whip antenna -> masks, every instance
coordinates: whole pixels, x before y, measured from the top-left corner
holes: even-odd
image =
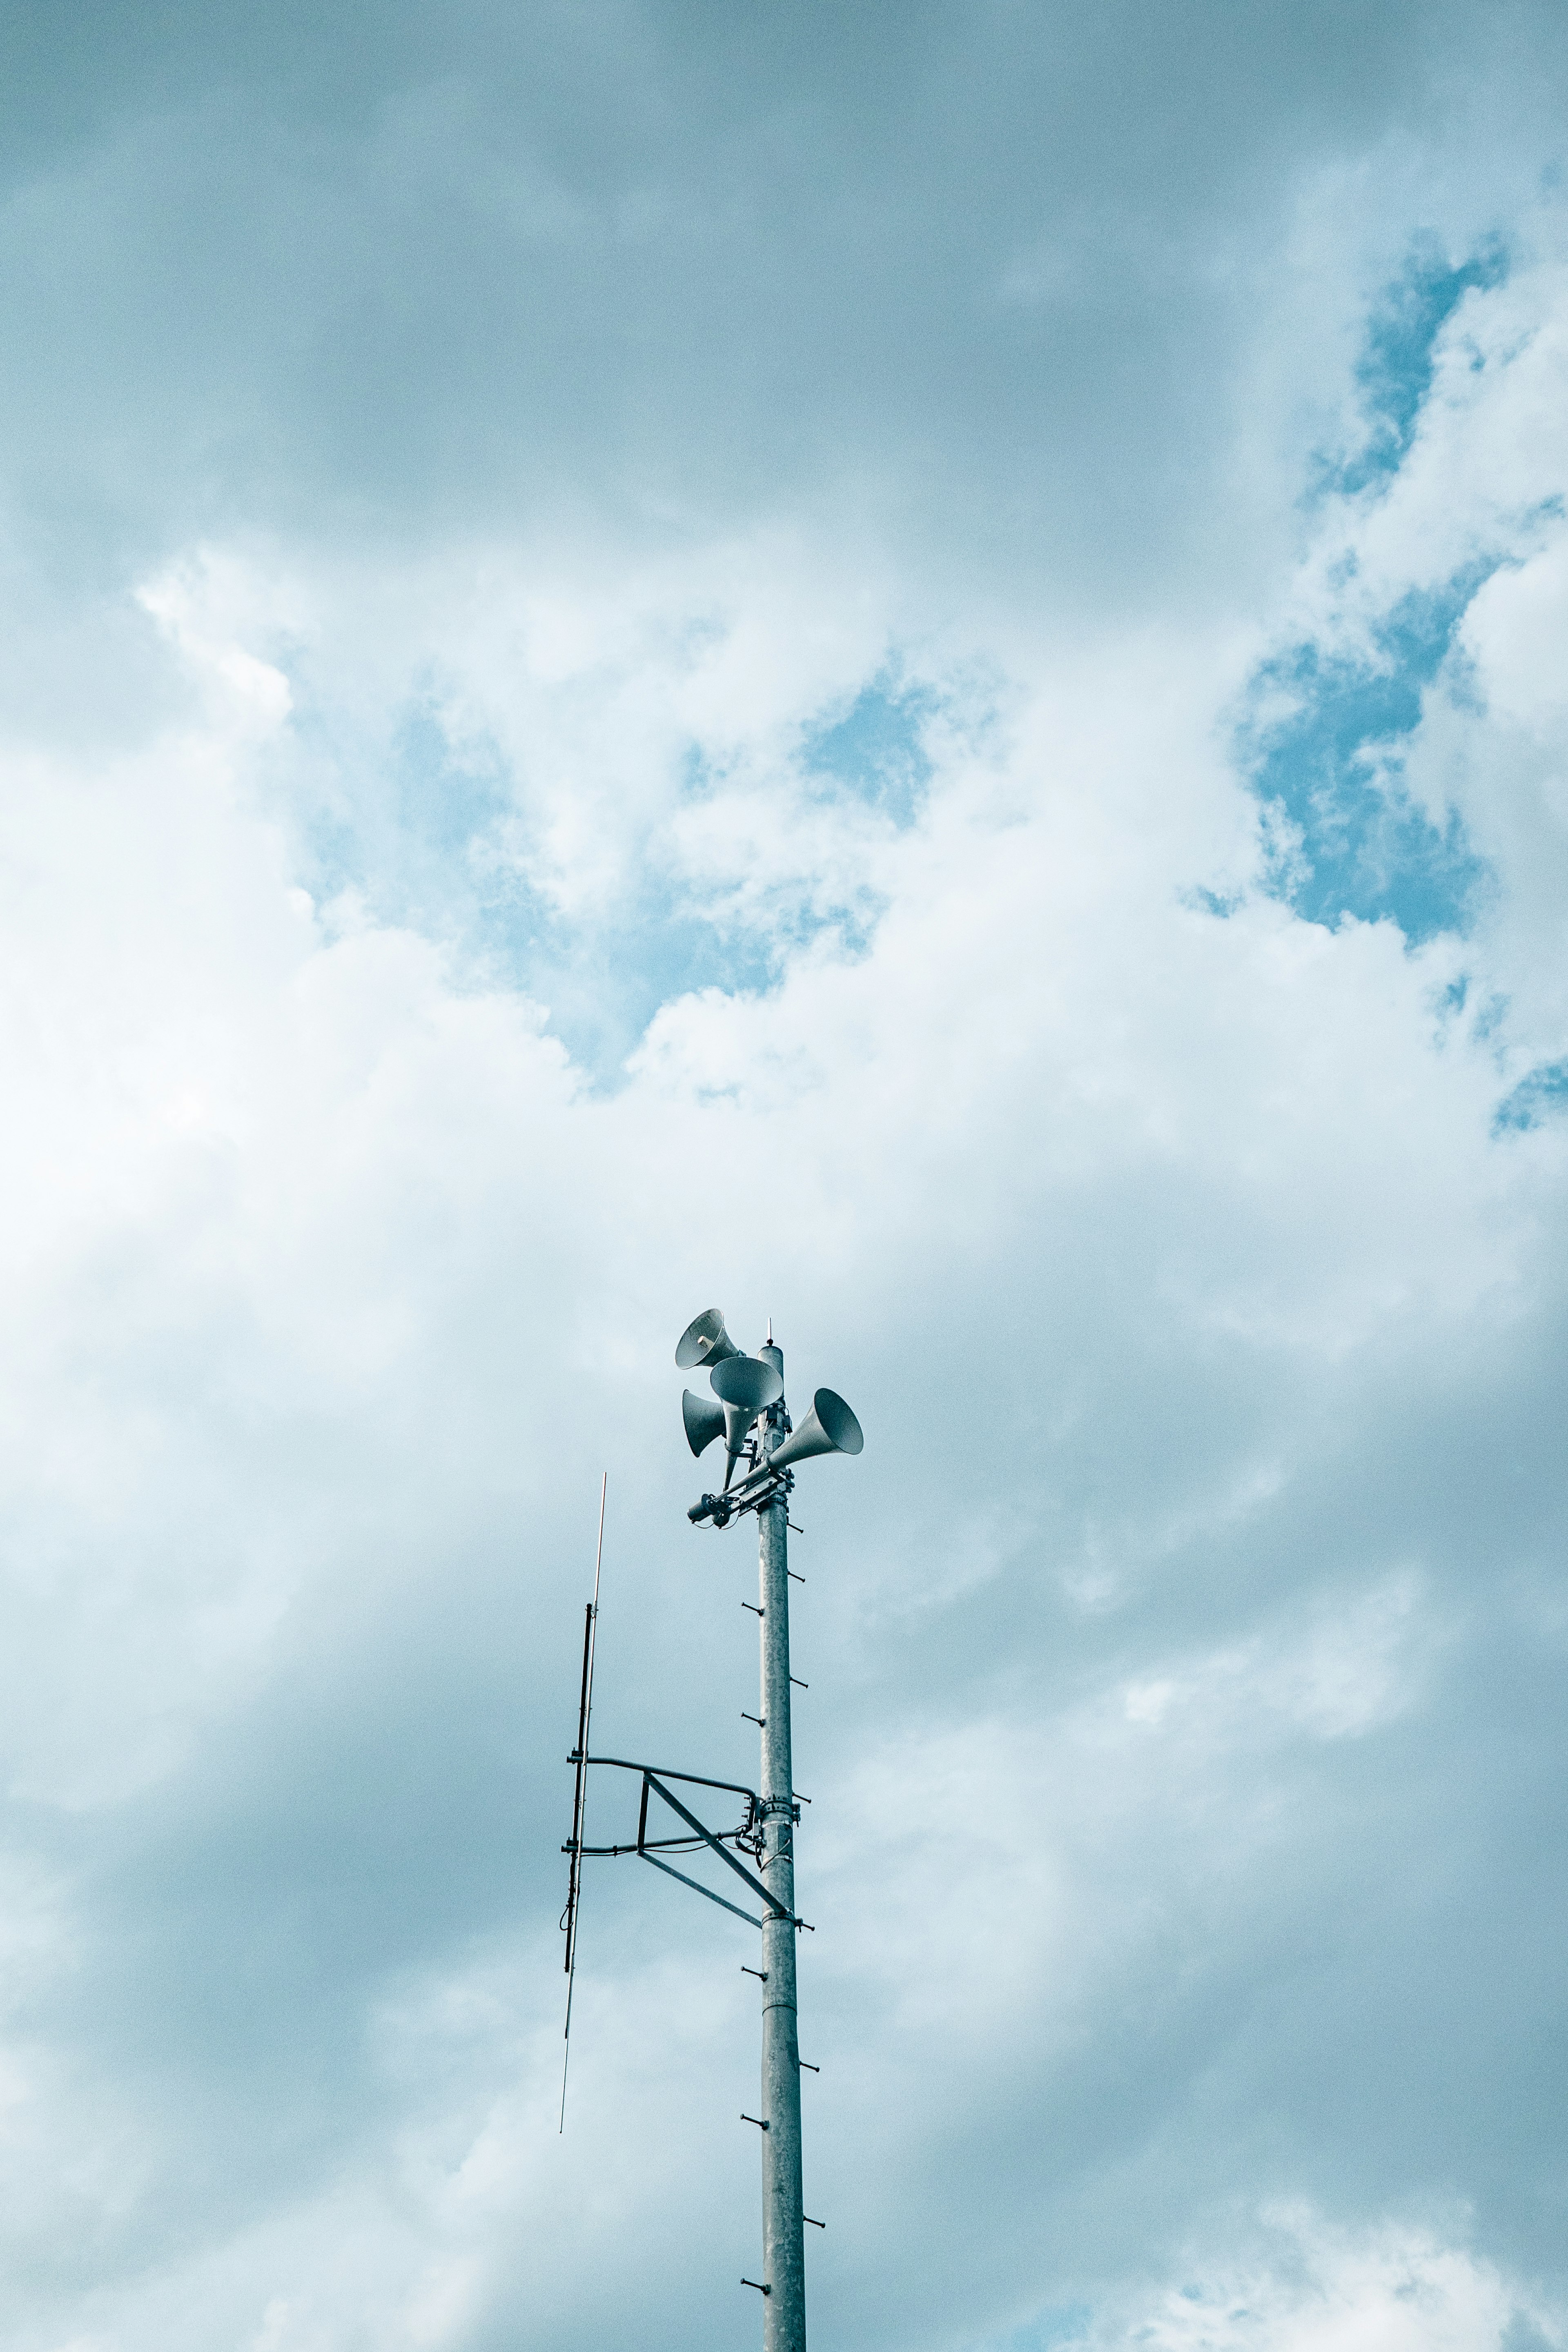
[[[603,1473],[593,1600],[586,1607],[571,1837],[568,1899],[562,1924],[566,1937],[564,1969],[568,1978],[561,2108],[559,2131],[563,2134],[581,1885],[581,1865],[585,1816],[586,1772],[608,1472]]]

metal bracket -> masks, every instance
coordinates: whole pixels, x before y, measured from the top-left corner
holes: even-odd
[[[723,1529],[733,1520],[763,1508],[792,1491],[795,1481],[793,1468],[772,1474],[763,1465],[749,1474],[741,1486],[722,1494],[704,1494],[698,1504],[689,1508],[688,1515],[693,1525],[710,1519],[716,1529]]]
[[[656,1848],[690,1850],[699,1843],[708,1845],[766,1906],[766,1918],[801,1927],[808,1925],[780,1905],[763,1881],[744,1867],[728,1849],[728,1844],[752,1836],[763,1817],[758,1794],[745,1786],[648,1766],[626,1759],[584,1757],[574,1751],[568,1760],[585,1768],[598,1766],[638,1771],[643,1782],[636,1844],[575,1848],[576,1856],[614,1856],[630,1852],[761,1929],[766,1923],[660,1859]],[[736,1832],[712,1832],[675,1795],[666,1781],[712,1788],[743,1795],[747,1801],[747,1819]],[[647,1835],[649,1793],[657,1794],[687,1825],[689,1834],[678,1838],[650,1839]]]

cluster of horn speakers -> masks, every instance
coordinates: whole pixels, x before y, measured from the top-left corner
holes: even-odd
[[[680,1370],[708,1369],[715,1402],[688,1389],[683,1392],[682,1412],[687,1438],[694,1457],[722,1433],[728,1456],[723,1490],[727,1492],[756,1416],[783,1398],[782,1352],[769,1344],[753,1356],[739,1349],[729,1337],[721,1310],[713,1308],[693,1319],[676,1349],[676,1364]],[[842,1398],[828,1389],[817,1389],[803,1422],[766,1460],[769,1470],[777,1472],[815,1455],[832,1453],[857,1455],[863,1450],[863,1434],[856,1416]]]

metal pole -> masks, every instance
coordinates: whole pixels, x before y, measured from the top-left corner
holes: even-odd
[[[568,1898],[565,1916],[566,1949],[564,1965],[568,1979],[559,2132],[563,2134],[576,1950],[582,1886],[581,1866],[585,1821],[586,1780],[607,1485],[607,1470],[603,1474],[593,1601],[586,1608],[584,1662],[577,1743]]]
[[[787,1501],[783,1496],[760,1512],[761,1782],[763,1883],[791,1919],[766,1918],[763,1931],[763,2000],[762,2108],[768,2127],[762,2134],[765,2298],[763,2302],[765,2352],[805,2352],[802,2154],[793,1853],[795,1811],[791,1738],[791,1690],[788,1628]],[[762,1446],[769,1454],[784,1440],[783,1403],[770,1410],[763,1429]],[[782,1369],[782,1353],[771,1346],[763,1350]]]

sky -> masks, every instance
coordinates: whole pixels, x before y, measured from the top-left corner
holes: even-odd
[[[805,1465],[795,1498],[801,1990],[810,2340],[863,2352],[1558,2352],[1568,2344],[1568,1632],[1563,1425],[1568,1276],[1568,22],[1535,5],[86,5],[0,18],[0,2339],[20,2352],[715,2352],[760,2340],[754,1930],[621,1860],[587,1884],[563,2133],[562,1912],[582,1623],[608,1473],[595,1745],[744,1784],[755,1775],[754,1531],[693,1529],[675,1340],[711,1304],[747,1347],[773,1321],[795,1411],[829,1384],[864,1423],[863,1455]]]

